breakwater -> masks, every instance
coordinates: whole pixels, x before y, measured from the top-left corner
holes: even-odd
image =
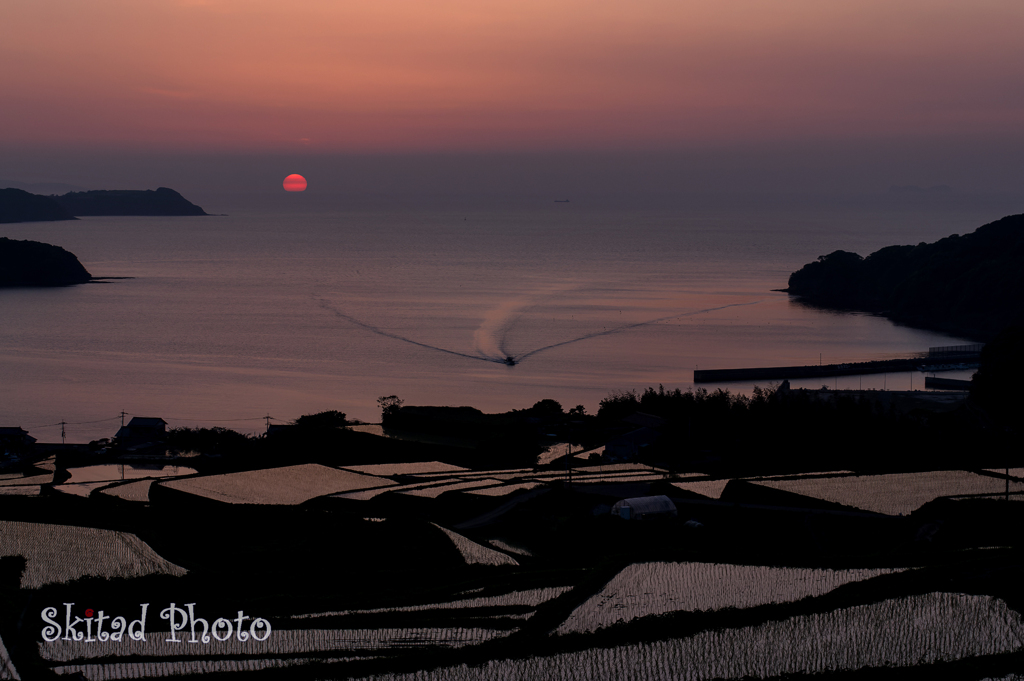
[[[925,376],[925,389],[932,389],[955,390],[969,390],[972,384],[971,380],[951,379],[934,377],[930,376]]]
[[[919,371],[937,371],[969,368],[977,362],[976,358],[960,356],[957,364],[937,364],[934,358],[927,356],[918,357],[850,363],[779,367],[769,367],[699,370],[694,370],[694,383],[725,382],[755,380],[775,380],[832,377],[838,376]]]

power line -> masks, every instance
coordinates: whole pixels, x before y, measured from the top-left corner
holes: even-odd
[[[61,421],[48,424],[30,426],[26,430],[36,430],[60,426],[63,427],[69,425],[89,425],[120,420],[124,426],[124,416],[137,416],[127,412],[122,412],[117,416],[105,419],[94,420],[79,422],[71,422]],[[269,426],[269,421],[281,421],[283,420],[268,416],[230,419],[203,419],[172,417],[161,417],[166,421],[203,422],[218,423],[260,421],[267,421]]]
[[[116,420],[120,417],[114,417],[112,418],[82,422],[67,422],[63,421],[54,423],[30,427],[30,429],[37,429],[49,427],[53,427],[67,425],[83,425],[107,422],[108,421]]]
[[[166,417],[162,417],[167,420],[202,422],[231,422],[254,421],[261,421],[269,417],[258,417],[235,419],[194,419],[188,418]],[[273,420],[279,420],[272,417],[270,417]]]

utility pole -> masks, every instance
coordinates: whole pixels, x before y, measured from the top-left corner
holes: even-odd
[[[564,459],[566,467],[566,474],[567,478],[568,488],[571,488],[571,469],[569,463],[570,453],[571,451],[570,446],[567,446],[566,454]]]
[[[264,418],[265,418],[266,424],[266,433],[269,434],[269,430],[270,422],[271,418],[268,413]]]
[[[124,425],[124,419],[126,415],[126,413],[123,409],[120,414],[121,422],[121,426],[123,429]]]
[[[60,424],[61,424],[61,432],[62,444],[66,444],[65,428],[64,427],[66,424],[64,420],[62,420]]]

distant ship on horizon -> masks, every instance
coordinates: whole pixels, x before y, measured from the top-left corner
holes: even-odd
[[[560,199],[562,200],[557,199],[553,201],[557,203],[567,203],[571,201],[568,199]]]

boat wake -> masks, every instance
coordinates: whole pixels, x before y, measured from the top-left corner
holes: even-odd
[[[542,352],[555,348],[595,338],[614,334],[675,319],[697,315],[734,307],[754,305],[763,301],[758,300],[744,303],[736,303],[671,315],[650,320],[622,325],[587,334],[571,339],[555,343],[515,356],[514,359],[518,362]]]
[[[529,303],[522,301],[511,301],[500,306],[488,314],[483,323],[474,334],[479,354],[461,352],[414,340],[370,324],[341,311],[319,296],[313,295],[319,306],[337,317],[374,334],[429,349],[469,359],[513,366],[542,352],[599,337],[611,335],[671,320],[713,312],[729,308],[754,305],[764,301],[760,300],[741,303],[736,303],[669,315],[653,319],[608,328],[537,348],[517,355],[508,352],[505,346],[508,331],[517,319],[521,317]]]
[[[452,350],[414,340],[386,330],[362,321],[343,312],[334,307],[327,301],[321,298],[314,296],[321,308],[344,320],[375,334],[421,347],[470,359],[503,364],[507,363],[506,358],[496,358],[470,354]]]
[[[474,332],[474,340],[477,351],[484,357],[495,358],[510,366],[516,364],[517,360],[508,348],[508,340],[510,332],[520,319],[531,310],[576,288],[573,284],[561,284],[548,287],[531,295],[523,296],[505,301],[494,308],[485,312],[481,324]]]

